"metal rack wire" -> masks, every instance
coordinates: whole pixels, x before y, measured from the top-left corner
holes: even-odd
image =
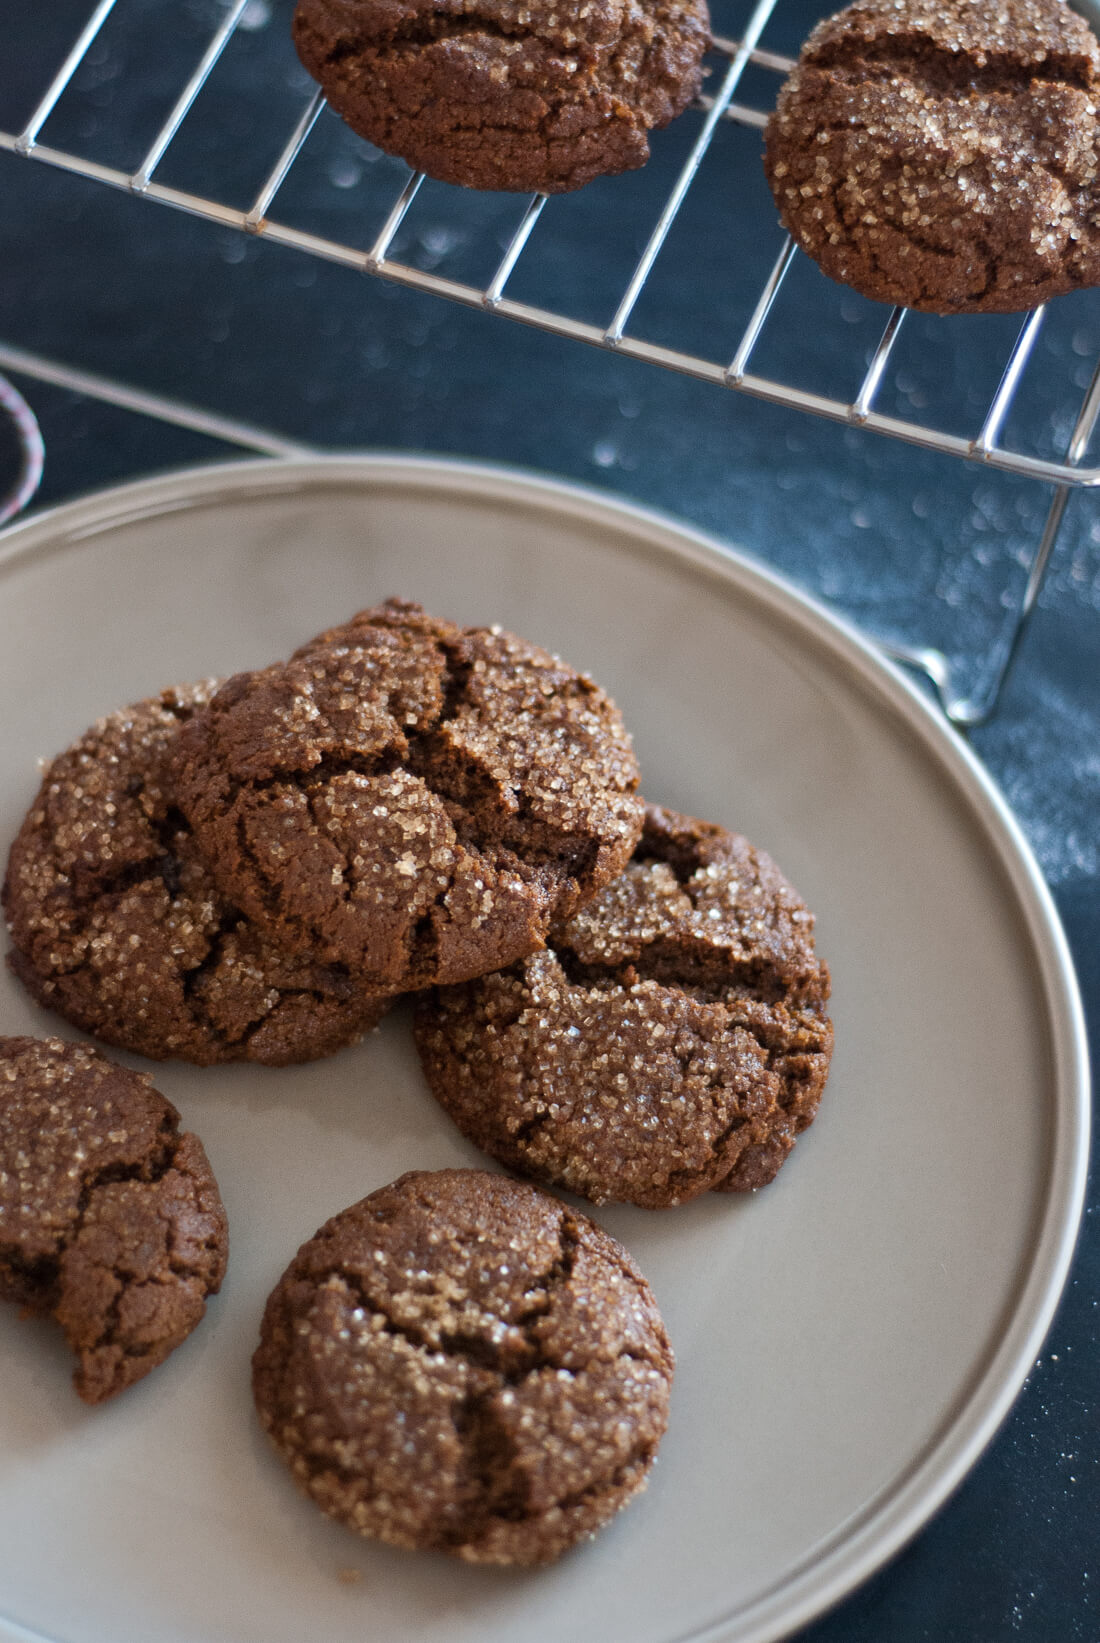
[[[769,99],[735,100],[750,65],[776,86],[792,61],[759,45],[778,0],[758,0],[739,39],[717,38],[713,46],[724,66],[716,92],[698,100],[699,130],[668,192],[656,207],[651,229],[608,324],[598,325],[511,297],[507,290],[549,200],[538,194],[519,207],[519,217],[488,282],[476,286],[397,259],[393,245],[425,178],[412,173],[393,201],[373,242],[365,250],[297,227],[275,215],[280,195],[325,106],[319,90],[309,95],[251,204],[245,209],[159,181],[156,175],[249,7],[250,0],[224,0],[216,26],[137,167],[127,171],[42,141],[43,131],[118,2],[99,1],[19,131],[0,131],[1,149],[183,211],[213,223],[369,274],[768,401],[1055,487],[1046,523],[1027,567],[1024,593],[989,663],[986,680],[973,695],[959,694],[943,653],[919,647],[889,647],[897,657],[922,669],[934,683],[948,716],[961,727],[981,723],[992,710],[1040,588],[1068,499],[1074,488],[1100,486],[1100,466],[1084,462],[1100,411],[1100,362],[1073,413],[1071,431],[1061,456],[1041,456],[1005,443],[1005,430],[1044,323],[1044,308],[1025,316],[1001,368],[1000,383],[970,436],[928,425],[879,409],[880,393],[908,316],[901,308],[890,312],[853,398],[834,397],[752,370],[780,293],[800,253],[786,240],[731,354],[712,359],[647,338],[631,328],[643,293],[721,121],[761,129],[768,118]],[[22,367],[9,349],[7,366],[38,374],[24,354]]]

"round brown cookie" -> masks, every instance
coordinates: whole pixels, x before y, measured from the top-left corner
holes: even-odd
[[[165,782],[165,756],[181,724],[208,701],[214,686],[210,683],[173,689],[102,719],[50,765],[11,852],[2,898],[14,947],[9,963],[39,1002],[107,1042],[156,1059],[175,1057],[202,1064],[246,1059],[277,1065],[325,1056],[356,1040],[381,1017],[386,1001],[368,997],[343,969],[286,956],[220,896]]]
[[[24,1037],[0,1038],[0,1297],[56,1317],[78,1359],[73,1382],[81,1398],[94,1405],[116,1394],[154,1369],[193,1331],[205,1312],[205,1297],[219,1289],[227,1260],[227,1224],[216,1182],[198,1137],[178,1131],[179,1115],[146,1076],[115,1065],[89,1046]]]
[[[710,41],[706,0],[533,0],[520,6],[513,0],[299,0],[293,26],[298,53],[334,108],[357,133],[437,179],[481,189],[555,193],[577,188],[596,177],[640,167],[649,157],[648,132],[664,126],[685,109],[702,85],[702,59]]]
[[[726,830],[650,805],[642,839],[627,870],[571,921],[551,933],[550,948],[502,972],[428,995],[418,1003],[415,1035],[429,1086],[466,1137],[508,1166],[599,1201],[625,1201],[653,1208],[678,1204],[708,1189],[744,1191],[772,1180],[800,1133],[814,1118],[832,1054],[828,969],[815,957],[811,915],[768,856]]]
[[[620,870],[642,826],[636,763],[618,712],[599,687],[557,659],[499,629],[463,628],[427,617],[417,606],[391,602],[317,638],[285,664],[236,676],[182,729],[176,742],[175,791],[222,889],[284,950],[348,966],[368,985],[388,993],[468,978],[540,947],[552,920],[566,916]]]
[[[785,227],[828,275],[875,299],[938,313],[1023,310],[1082,285],[1100,283],[1100,226],[1097,190],[1100,47],[1081,18],[1059,0],[872,0],[864,0],[820,24],[808,38],[797,65],[782,89],[766,133],[766,171]]]
[[[302,1247],[269,1299],[253,1364],[255,1398],[262,1422],[299,1483],[323,1510],[363,1534],[402,1547],[441,1549],[475,1563],[545,1564],[608,1521],[643,1486],[667,1421],[673,1355],[650,1288],[625,1250],[591,1221],[530,1186],[473,1169],[410,1173],[334,1217]]]

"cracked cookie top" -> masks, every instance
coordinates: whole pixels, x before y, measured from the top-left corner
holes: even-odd
[[[431,1091],[469,1139],[508,1166],[600,1202],[625,1201],[652,1208],[676,1205],[706,1190],[746,1190],[770,1182],[817,1110],[832,1051],[828,971],[815,955],[812,916],[770,858],[738,834],[650,805],[642,838],[626,871],[571,921],[551,932],[549,948],[501,972],[426,996],[418,1005],[415,1036]]]
[[[1100,279],[1100,201],[1097,190],[1100,90],[1100,47],[1083,20],[1059,0],[1008,0],[997,6],[971,0],[864,0],[820,24],[809,37],[767,127],[765,167],[785,227],[828,275],[875,299],[937,313],[1019,311]]]
[[[218,892],[166,780],[166,758],[177,732],[211,698],[214,683],[176,688],[108,716],[50,764],[11,852],[2,899],[13,943],[10,964],[38,1001],[104,1041],[159,1060],[174,1057],[201,1064],[247,1059],[277,1065],[325,1056],[360,1037],[382,1015],[386,1001],[367,996],[342,967],[320,965],[284,954]]]
[[[665,125],[686,108],[702,84],[702,59],[710,41],[706,0],[452,0],[299,0],[292,27],[299,56],[334,108],[356,132],[434,178],[481,189],[552,193],[578,188],[595,177],[639,167],[649,158],[648,131]]]
[[[283,950],[348,967],[367,985],[388,993],[466,979],[540,947],[552,920],[569,915],[615,874],[628,858],[642,823],[636,762],[618,711],[597,685],[556,658],[497,628],[464,628],[428,617],[416,606],[392,601],[314,639],[287,663],[234,677],[181,730],[175,744],[173,779],[179,802],[223,891]]]
[[[219,1289],[227,1258],[227,1223],[215,1179],[197,1136],[179,1132],[179,1115],[144,1075],[117,1066],[87,1045],[19,1037],[0,1039],[0,1297],[55,1316],[78,1358],[73,1380],[80,1397],[94,1404],[114,1395],[155,1368],[195,1327],[205,1311],[205,1297]]]
[[[652,1294],[627,1252],[591,1221],[531,1186],[473,1169],[410,1173],[334,1217],[299,1252],[269,1299],[253,1364],[255,1398],[262,1422],[299,1483],[322,1509],[362,1534],[399,1546],[440,1549],[474,1562],[533,1564],[548,1562],[602,1525],[643,1486],[665,1426],[674,1358]]]

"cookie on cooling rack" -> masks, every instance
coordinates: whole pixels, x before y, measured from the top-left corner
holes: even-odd
[[[283,951],[346,967],[365,985],[390,993],[466,979],[540,947],[551,922],[571,913],[625,865],[642,826],[637,769],[629,738],[614,704],[592,681],[545,652],[497,628],[464,628],[428,617],[418,606],[392,601],[312,640],[290,662],[232,678],[181,729],[174,745],[173,790],[223,891]]]
[[[704,0],[484,0],[299,0],[293,26],[297,52],[333,107],[357,133],[434,178],[478,189],[555,193],[578,188],[595,177],[640,167],[649,156],[648,133],[681,114],[699,90],[710,27]]]
[[[599,1201],[627,1201],[646,1207],[673,1206],[707,1190],[747,1190],[769,1183],[817,1111],[832,1051],[828,971],[815,954],[812,915],[767,855],[723,829],[650,805],[642,838],[626,871],[573,919],[551,932],[549,948],[503,971],[426,995],[418,1004],[415,1035],[429,1086],[466,1137],[508,1167]]]
[[[320,1508],[362,1534],[401,1547],[442,1549],[473,1563],[545,1564],[604,1524],[643,1487],[667,1421],[673,1355],[651,1291],[627,1252],[595,1224],[534,1187],[473,1169],[410,1173],[333,1218],[301,1248],[268,1301],[253,1365],[254,1392],[260,1419],[299,1483]]]
[[[319,965],[282,953],[220,895],[165,781],[165,760],[180,726],[208,702],[214,686],[210,683],[171,689],[101,720],[51,763],[10,854],[2,899],[12,940],[11,966],[37,1000],[101,1040],[156,1059],[177,1058],[201,1064],[246,1060],[278,1065],[322,1057],[356,1040],[380,1019],[386,1001],[365,994],[341,967]]]
[[[0,1297],[56,1317],[78,1359],[73,1384],[86,1403],[102,1403],[147,1374],[192,1332],[204,1314],[206,1297],[219,1289],[227,1260],[227,1225],[215,1179],[197,1136],[179,1132],[179,1114],[152,1086],[149,1077],[115,1065],[88,1045],[18,1037],[0,1039]]]
[[[825,273],[874,299],[937,313],[1009,312],[1031,308],[1059,294],[1100,282],[1100,230],[1096,222],[1100,47],[1084,21],[1059,0],[1007,0],[993,7],[984,0],[861,0],[815,28],[782,90],[766,131],[766,172],[785,227]]]

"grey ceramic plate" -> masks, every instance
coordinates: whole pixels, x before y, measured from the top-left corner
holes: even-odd
[[[95,716],[167,684],[265,662],[360,606],[398,592],[461,620],[498,620],[588,669],[615,694],[635,735],[648,796],[745,831],[775,855],[818,914],[819,947],[833,967],[837,1053],[821,1116],[773,1187],[743,1202],[712,1196],[673,1212],[600,1211],[652,1280],[680,1358],[671,1425],[649,1491],[597,1540],[543,1573],[492,1572],[367,1545],[316,1514],[265,1448],[251,1413],[247,1368],[265,1295],[297,1245],[329,1214],[410,1167],[479,1161],[425,1094],[400,1013],[363,1045],[321,1065],[282,1071],[160,1068],[158,1083],[205,1139],[231,1216],[231,1273],[202,1327],[166,1366],[110,1407],[88,1412],[71,1393],[67,1358],[50,1326],[0,1315],[0,1636],[91,1643],[359,1642],[544,1643],[570,1636],[629,1643],[775,1639],[846,1593],[915,1531],[968,1469],[1006,1411],[1038,1349],[1064,1280],[1081,1207],[1087,1147],[1086,1066],[1080,1007],[1059,925],[1031,857],[1002,801],[966,750],[916,692],[853,633],[759,569],[671,522],[570,487],[453,464],[381,458],[215,468],[132,486],[64,508],[9,532],[0,562],[0,688],[4,702],[0,834],[9,840],[36,786],[35,757],[57,752]],[[7,1033],[56,1028],[5,977],[0,1024]]]

